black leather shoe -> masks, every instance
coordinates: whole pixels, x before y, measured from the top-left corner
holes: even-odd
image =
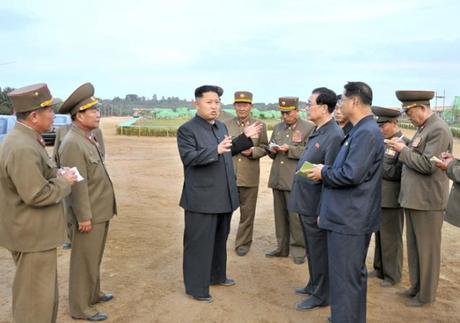
[[[105,293],[104,295],[100,296],[97,302],[98,303],[102,303],[107,302],[113,299],[113,294],[109,293]]]
[[[198,301],[211,303],[213,301],[213,297],[211,295],[203,296],[195,296],[191,295],[191,296],[193,299]]]
[[[230,278],[226,278],[224,282],[216,283],[211,283],[211,285],[215,285],[228,286],[232,286],[236,284],[235,280]]]
[[[97,312],[96,314],[86,319],[89,321],[103,321],[107,319],[108,317],[109,316],[105,313],[101,312]]]
[[[416,296],[418,294],[410,288],[409,289],[398,292],[396,294],[402,297],[407,298],[412,298]]]
[[[266,253],[265,256],[270,258],[271,257],[286,257],[289,255],[283,255],[280,251],[276,250],[273,250],[273,251]]]
[[[241,246],[235,249],[237,255],[240,256],[245,256],[249,251],[249,247],[245,246]]]
[[[315,297],[312,296],[296,304],[296,310],[302,311],[309,310],[316,308],[322,307],[324,306],[328,306],[329,304],[321,302],[320,300]]]
[[[380,284],[380,286],[385,288],[387,287],[391,287],[395,285],[396,284],[392,281],[388,279],[384,279]]]
[[[328,322],[332,322],[332,320],[331,316],[328,316],[327,319]]]
[[[63,249],[67,250],[72,248],[72,244],[69,242],[65,242],[63,245]]]
[[[305,261],[305,257],[294,257],[293,260],[294,264],[303,264]]]
[[[307,295],[311,295],[311,291],[306,287],[302,287],[298,288],[295,288],[295,293],[298,294]]]
[[[420,301],[418,299],[415,295],[414,297],[413,297],[407,301],[406,306],[411,307],[422,307],[427,304]]]

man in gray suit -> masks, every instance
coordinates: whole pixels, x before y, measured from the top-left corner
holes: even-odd
[[[401,205],[405,210],[407,225],[407,243],[409,272],[411,287],[407,290],[401,293],[401,296],[409,298],[407,305],[418,307],[435,301],[440,269],[440,257],[441,233],[444,211],[447,205],[449,184],[448,177],[429,160],[434,156],[440,156],[442,152],[452,150],[453,139],[447,124],[430,110],[430,100],[435,94],[431,91],[396,91],[396,96],[402,103],[406,113],[411,122],[417,127],[417,131],[408,146],[401,140],[394,138],[386,144],[399,153],[399,160],[403,163],[399,201]]]

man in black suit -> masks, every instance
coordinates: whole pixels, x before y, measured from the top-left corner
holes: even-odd
[[[183,270],[186,293],[197,300],[211,302],[212,298],[209,292],[209,284],[229,286],[236,284],[234,280],[228,278],[226,274],[226,262],[227,258],[226,243],[229,232],[232,212],[239,207],[239,201],[235,175],[231,156],[249,148],[253,145],[250,137],[261,133],[262,123],[255,123],[246,127],[243,134],[233,139],[229,136],[225,124],[217,120],[220,108],[220,98],[223,93],[223,89],[217,86],[205,85],[195,89],[195,106],[197,110],[197,115],[178,129],[177,138],[179,152],[184,168],[184,182],[180,205],[185,211],[184,251],[183,262]]]

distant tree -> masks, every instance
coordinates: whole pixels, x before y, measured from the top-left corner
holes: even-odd
[[[14,90],[14,89],[10,87],[6,87],[2,89],[0,87],[0,114],[4,114],[9,115],[13,114],[13,110],[11,102],[7,96],[8,93]]]

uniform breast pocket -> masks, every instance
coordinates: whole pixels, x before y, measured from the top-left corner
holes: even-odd
[[[88,158],[88,166],[87,173],[88,178],[93,178],[98,175],[96,175],[100,170],[102,166],[100,159],[96,156],[92,155],[89,155]]]
[[[54,160],[53,160],[49,158],[46,160],[45,173],[45,177],[48,179],[55,177],[56,175],[57,166]]]

